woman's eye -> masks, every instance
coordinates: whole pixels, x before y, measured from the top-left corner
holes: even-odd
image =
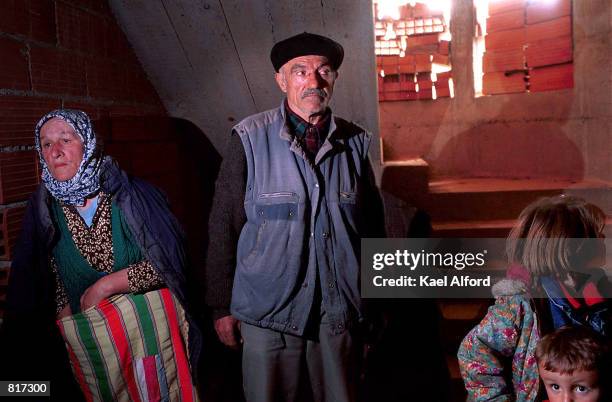
[[[50,143],[43,143],[43,148],[48,148],[50,147]]]
[[[69,139],[63,139],[63,143],[67,144],[71,142],[71,140]]]

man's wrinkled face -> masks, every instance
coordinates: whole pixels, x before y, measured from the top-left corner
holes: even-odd
[[[337,77],[338,73],[332,69],[327,58],[323,56],[313,55],[295,57],[283,65],[280,70],[275,76],[277,82],[281,90],[286,93],[288,103],[291,110],[307,121],[311,116],[323,113],[326,109],[332,96],[334,84]]]
[[[52,176],[59,181],[66,181],[74,177],[82,161],[84,152],[82,143],[79,137],[71,126],[63,120],[59,118],[53,118],[44,124],[40,131],[40,143],[42,155]]]
[[[546,389],[549,401],[552,402],[596,402],[600,401],[600,391],[598,373],[595,371],[575,371],[571,374],[561,374],[540,368],[539,372]]]

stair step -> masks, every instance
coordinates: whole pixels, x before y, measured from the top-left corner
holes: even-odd
[[[511,228],[515,225],[516,219],[500,219],[498,220],[482,220],[458,221],[432,222],[433,237],[447,237],[497,238],[506,238]]]
[[[608,213],[612,208],[612,183],[596,180],[575,181],[569,180],[540,180],[481,179],[472,178],[468,179],[449,179],[432,181],[429,185],[429,194],[423,201],[421,206],[429,213],[434,223],[453,221],[506,221],[515,219],[526,206],[541,197],[557,195],[564,193],[582,197],[599,206]],[[503,222],[500,226],[480,226],[481,229],[495,229],[503,235]]]
[[[7,267],[0,267],[0,286],[6,285],[8,281],[8,277],[10,272],[10,267],[6,266]]]
[[[447,238],[506,238],[512,228],[516,223],[516,219],[501,219],[497,220],[476,220],[454,221],[432,222],[432,237]],[[612,216],[609,216],[606,220],[604,231],[606,238],[610,238],[612,234]]]
[[[612,190],[612,183],[596,179],[592,179],[579,181],[573,180],[551,179],[510,179],[488,178],[464,178],[462,179],[445,179],[433,180],[430,182],[429,189],[431,193],[481,193],[507,191],[528,191],[541,190],[590,189],[607,188]]]
[[[417,206],[421,205],[421,197],[428,193],[429,177],[429,166],[427,162],[421,158],[416,158],[405,160],[384,162],[383,171],[381,181],[381,189],[406,202],[412,206]]]
[[[458,361],[456,356],[446,356],[446,361],[450,376],[451,380],[462,379],[459,367]]]
[[[467,321],[480,320],[486,312],[490,304],[488,300],[484,301],[479,299],[471,300],[452,300],[442,301],[438,302],[438,306],[444,320],[462,320]]]
[[[438,306],[442,316],[440,323],[440,334],[445,353],[455,355],[460,343],[471,329],[481,321],[493,301],[492,299],[473,299],[469,300],[461,299],[447,299],[438,301]]]

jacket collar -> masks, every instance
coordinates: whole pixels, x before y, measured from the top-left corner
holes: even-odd
[[[328,154],[336,148],[339,150],[344,149],[345,142],[343,138],[338,138],[339,135],[337,131],[336,117],[332,110],[330,118],[329,132],[325,140],[315,158],[314,165],[318,165],[323,159]],[[282,124],[279,135],[281,139],[287,140],[291,143],[290,150],[304,159],[308,161],[309,159],[305,151],[301,146],[297,137],[293,135],[287,121],[287,112],[285,109],[285,100],[283,100],[280,107],[280,112],[282,120]]]

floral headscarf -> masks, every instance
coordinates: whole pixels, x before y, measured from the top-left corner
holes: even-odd
[[[42,170],[42,181],[51,194],[57,199],[65,204],[81,206],[85,204],[85,199],[99,190],[100,186],[100,167],[103,160],[98,148],[95,134],[92,127],[91,121],[87,114],[80,110],[58,109],[48,113],[40,119],[35,128],[35,145],[38,152]],[[51,174],[43,157],[40,141],[40,132],[43,125],[52,118],[59,118],[63,120],[73,128],[83,144],[83,159],[76,174],[71,179],[64,181],[58,181]]]

